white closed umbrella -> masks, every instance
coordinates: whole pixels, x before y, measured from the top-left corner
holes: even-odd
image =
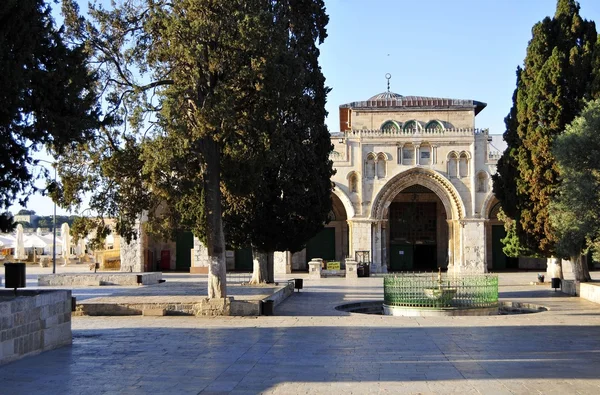
[[[69,231],[70,231],[68,223],[63,223],[61,227],[62,247],[62,255],[64,259],[64,265],[66,266],[67,263],[70,256],[70,238]]]
[[[24,232],[22,224],[18,224],[16,229],[16,236],[13,246],[14,244],[15,251],[14,258],[19,261],[24,260],[28,257],[25,253],[24,238]]]

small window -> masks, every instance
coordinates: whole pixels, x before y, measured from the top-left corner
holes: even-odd
[[[358,182],[358,178],[356,174],[357,173],[351,173],[349,176],[349,189],[351,193],[357,193],[358,188],[357,186]]]
[[[456,153],[455,152],[451,152],[448,157],[448,175],[450,178],[455,177],[457,177],[458,161],[458,157]]]
[[[459,161],[459,174],[461,178],[466,177],[468,177],[469,173],[468,168],[468,158],[467,154],[464,152],[460,154]]]
[[[386,158],[384,154],[380,153],[377,158],[377,166],[376,164],[377,170],[377,177],[380,178],[385,178],[386,176]]]
[[[486,173],[482,171],[478,174],[477,181],[477,192],[483,192],[483,193],[487,192],[487,182],[488,178]]]
[[[420,150],[420,154],[419,163],[422,165],[427,165],[431,164],[431,147],[428,145],[421,145]]]
[[[405,145],[402,149],[402,159],[403,157],[402,164],[405,165],[409,165],[414,164],[414,147],[411,145]]]
[[[365,175],[367,179],[373,179],[375,176],[375,157],[373,154],[369,154],[366,161],[365,168]]]

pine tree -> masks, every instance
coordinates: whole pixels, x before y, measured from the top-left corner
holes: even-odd
[[[555,254],[556,237],[548,216],[548,205],[555,195],[559,179],[558,168],[552,152],[552,142],[580,112],[586,99],[594,98],[598,93],[596,87],[597,73],[598,39],[594,22],[583,20],[579,14],[579,4],[573,0],[558,0],[555,17],[546,18],[533,27],[533,36],[529,43],[523,69],[518,75],[518,83],[513,108],[507,120],[507,130],[505,137],[509,145],[499,164],[499,174],[494,180],[494,188],[505,212],[515,220],[515,229],[521,245],[540,255],[551,256]]]

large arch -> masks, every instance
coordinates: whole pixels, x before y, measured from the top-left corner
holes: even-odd
[[[398,174],[388,181],[378,193],[373,202],[371,213],[371,219],[381,220],[385,218],[386,212],[393,199],[404,189],[413,185],[421,185],[429,189],[439,197],[445,209],[448,220],[456,220],[464,218],[465,214],[465,210],[464,205],[456,188],[442,175],[430,169],[418,168],[414,168]]]
[[[484,201],[481,209],[481,213],[484,219],[490,219],[490,216],[491,210],[499,201],[493,193],[489,193],[489,194]]]
[[[342,185],[336,182],[334,182],[335,187],[332,191],[340,200],[345,208],[347,219],[352,219],[355,215],[355,213],[353,205],[350,199],[347,195],[342,189]]]

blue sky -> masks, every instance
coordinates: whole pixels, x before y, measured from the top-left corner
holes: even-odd
[[[554,15],[557,0],[325,0],[330,19],[327,38],[321,48],[320,62],[328,85],[332,90],[328,97],[327,109],[329,113],[327,123],[331,132],[339,131],[338,109],[341,104],[366,99],[387,89],[385,75],[391,73],[391,90],[402,95],[429,96],[479,100],[489,105],[476,117],[476,127],[487,128],[494,134],[502,134],[504,130],[503,120],[510,108],[512,95],[515,85],[515,70],[523,61],[533,25],[547,16]],[[600,22],[600,0],[580,0],[581,14],[585,19]],[[52,213],[52,202],[48,197],[34,196],[27,207],[47,216]],[[15,213],[22,207],[15,205],[10,209]],[[86,8],[87,1],[82,1],[82,9]],[[66,212],[58,208],[59,215]]]
[[[333,89],[328,97],[327,109],[329,113],[327,123],[331,131],[339,131],[338,109],[340,104],[366,99],[387,89],[385,75],[391,73],[391,91],[404,95],[429,96],[477,100],[489,104],[476,118],[476,128],[489,128],[492,134],[502,134],[504,130],[503,120],[512,105],[512,94],[516,83],[515,70],[523,61],[533,25],[547,16],[554,15],[557,0],[370,0],[325,0],[330,20],[327,39],[321,47],[321,62],[327,85]],[[582,18],[600,22],[600,0],[580,0]]]

